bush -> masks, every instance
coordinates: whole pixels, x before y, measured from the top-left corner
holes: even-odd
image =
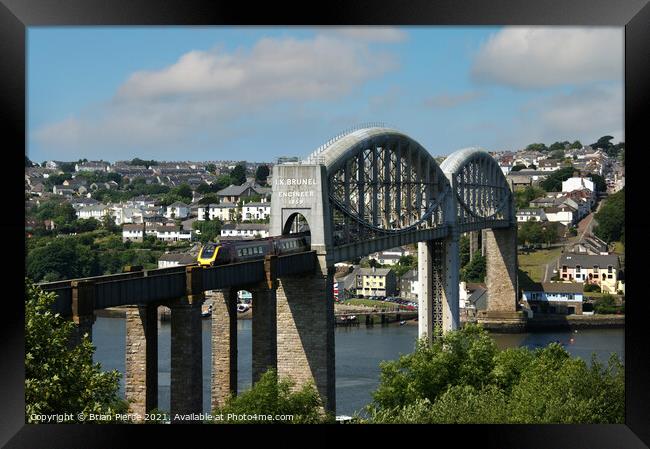
[[[322,406],[318,393],[313,384],[308,384],[297,391],[292,391],[294,386],[293,382],[287,379],[278,379],[276,370],[271,369],[262,375],[259,381],[249,390],[237,396],[231,396],[223,407],[216,409],[212,415],[219,415],[221,419],[217,419],[213,423],[228,423],[251,424],[276,423],[311,424],[334,422],[333,416],[321,412]],[[294,419],[283,421],[274,418],[281,415],[291,415]],[[232,415],[247,415],[245,420],[232,418]],[[272,419],[265,419],[268,415]]]
[[[584,292],[601,292],[601,288],[599,285],[595,284],[584,284]]]
[[[127,406],[118,396],[120,374],[116,371],[102,372],[100,363],[93,363],[93,354],[95,349],[86,335],[80,344],[71,348],[70,344],[75,325],[71,320],[67,320],[51,312],[51,307],[55,300],[54,293],[45,293],[28,279],[25,279],[25,403],[26,423],[39,422],[33,418],[33,414],[55,414],[72,413],[72,420],[76,421],[79,413],[93,413],[110,414],[126,412]]]
[[[539,349],[517,348],[500,351],[486,331],[479,326],[469,324],[459,331],[450,332],[429,346],[423,341],[418,342],[414,353],[402,356],[396,361],[381,363],[380,385],[373,395],[373,403],[366,409],[370,416],[364,422],[381,423],[624,423],[624,367],[614,353],[605,368],[593,355],[590,366],[579,358],[572,358],[561,345],[554,343]]]

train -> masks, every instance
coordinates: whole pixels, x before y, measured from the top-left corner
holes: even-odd
[[[253,260],[262,259],[267,255],[283,255],[304,252],[310,250],[310,237],[309,233],[297,233],[284,236],[263,238],[263,239],[216,242],[209,242],[204,245],[199,252],[197,259],[199,266],[204,267],[208,267]]]

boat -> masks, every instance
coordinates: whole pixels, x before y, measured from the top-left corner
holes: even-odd
[[[249,305],[244,303],[241,303],[237,305],[237,312],[242,313],[243,313],[249,310],[250,306]]]
[[[212,309],[212,305],[209,305],[207,310],[206,311],[202,311],[202,314],[201,314],[203,318],[211,317]]]
[[[400,327],[401,326],[406,324],[406,322],[407,321],[403,320],[401,321],[400,321],[399,325],[400,323]]]

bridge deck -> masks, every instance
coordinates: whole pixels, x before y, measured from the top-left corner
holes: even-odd
[[[186,295],[186,269],[197,264],[190,264],[174,267],[69,280],[38,284],[42,290],[56,293],[57,297],[53,310],[67,316],[72,314],[72,281],[90,281],[94,283],[94,310],[111,307],[162,302]],[[206,268],[202,270],[202,291],[223,289],[231,287],[247,287],[266,281],[264,259]],[[316,266],[316,251],[310,251],[301,253],[281,256],[277,257],[277,277],[313,272]]]

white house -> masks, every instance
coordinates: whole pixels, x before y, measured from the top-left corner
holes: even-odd
[[[221,229],[220,235],[223,237],[256,238],[259,236],[261,238],[265,238],[269,236],[269,224],[261,224],[243,223],[241,224],[224,224]]]
[[[229,221],[234,220],[239,211],[238,205],[231,203],[223,203],[219,204],[199,205],[197,211],[199,221],[204,221],[205,217],[206,209],[207,209],[209,220],[218,219],[225,221]]]
[[[144,233],[144,226],[141,224],[124,224],[122,231],[122,238],[124,243],[128,240],[134,241],[141,242],[143,241]]]
[[[190,209],[189,206],[184,203],[180,202],[176,202],[166,207],[165,217],[178,219],[181,218],[185,218],[189,216]]]
[[[525,209],[521,209],[517,211],[516,216],[518,222],[536,221],[539,222],[546,221],[548,220],[545,213],[543,209],[527,208]]]
[[[572,177],[562,182],[562,192],[571,192],[575,190],[589,189],[593,193],[595,190],[594,183],[590,179],[582,177]]]
[[[569,226],[573,224],[576,220],[576,211],[572,208],[563,204],[562,206],[545,208],[544,210],[546,218],[550,222],[559,222],[565,226]]]
[[[105,215],[109,214],[110,210],[104,204],[100,204],[95,206],[86,206],[79,208],[76,212],[78,218],[83,219],[96,218],[94,219],[101,220]]]
[[[271,202],[261,201],[263,202],[254,202],[248,203],[243,205],[242,210],[242,220],[263,220],[270,217],[271,209]]]
[[[183,230],[178,226],[158,226],[155,228],[156,236],[157,238],[164,241],[192,241],[193,231],[191,230]]]

